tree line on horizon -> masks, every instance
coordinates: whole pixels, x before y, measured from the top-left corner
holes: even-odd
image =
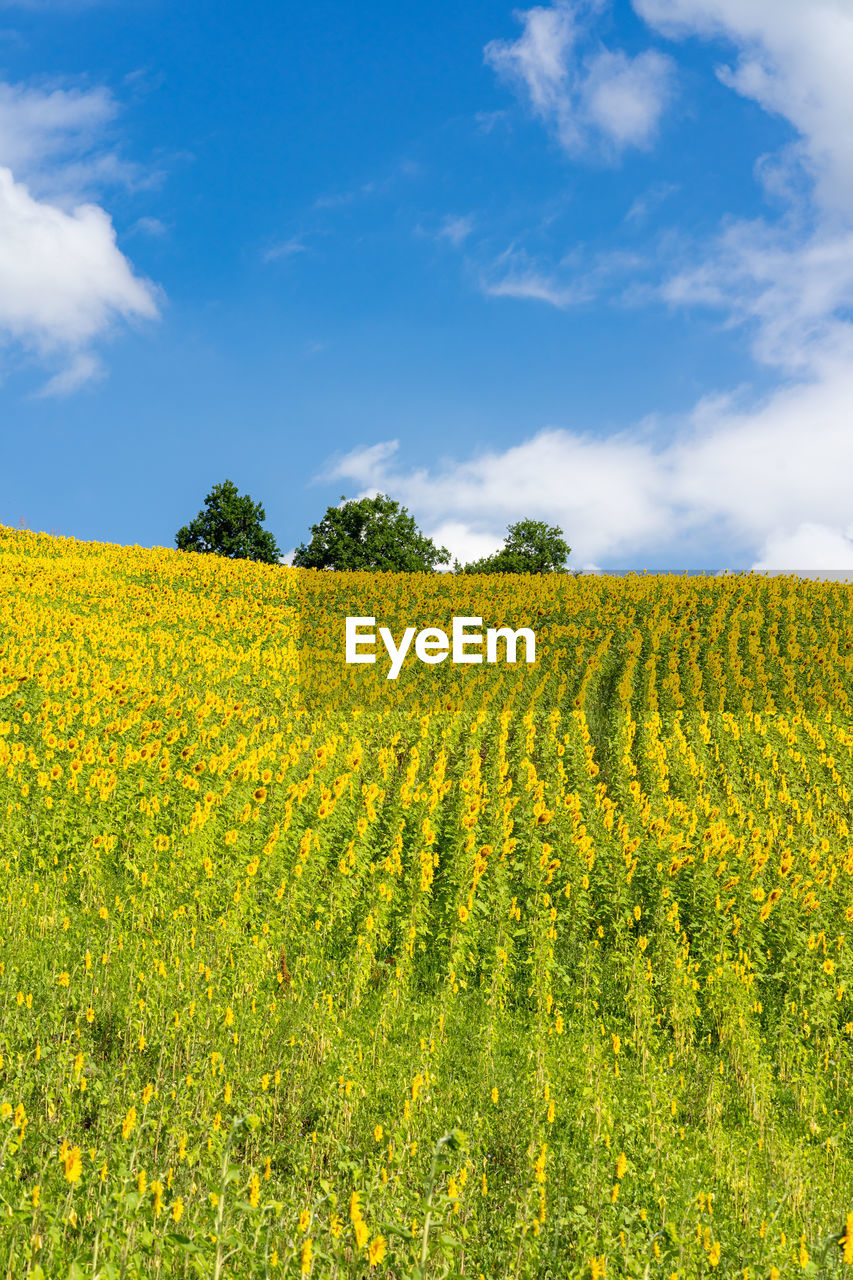
[[[342,494],[340,506],[329,506],[321,520],[310,527],[311,540],[296,547],[293,567],[347,571],[402,572],[435,572],[450,562],[450,551],[437,545],[421,531],[407,509],[386,494],[347,500]],[[176,547],[182,550],[281,565],[283,558],[272,532],[264,528],[265,507],[239,491],[232,481],[226,480],[209,491],[202,511],[175,534]],[[527,573],[570,572],[565,564],[571,551],[560,528],[531,518],[508,525],[504,546],[491,555],[463,565],[454,559],[453,573]]]

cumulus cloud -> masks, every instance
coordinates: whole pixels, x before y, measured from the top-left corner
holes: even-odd
[[[119,247],[110,217],[100,205],[82,197],[88,187],[128,179],[130,172],[111,150],[98,151],[98,140],[116,115],[116,105],[106,90],[41,89],[0,83],[0,342],[14,344],[54,370],[41,394],[66,395],[103,374],[103,365],[91,346],[112,332],[116,322],[157,318],[157,289],[138,277]]]
[[[853,9],[848,0],[718,0],[632,0],[638,14],[662,33],[676,38],[691,35],[724,37],[734,45],[737,57],[734,66],[719,67],[721,80],[741,95],[753,99],[766,110],[787,119],[799,135],[798,156],[815,181],[818,200],[823,208],[846,213],[853,200],[853,151],[849,139],[849,123],[853,117]]]
[[[663,112],[673,93],[674,65],[671,59],[655,50],[647,50],[633,56],[599,47],[583,50],[588,41],[590,19],[602,4],[585,0],[563,0],[551,7],[538,6],[517,14],[524,28],[518,40],[494,40],[485,47],[485,61],[503,78],[519,90],[535,112],[554,133],[563,149],[575,156],[595,150],[609,158],[617,157],[626,147],[646,148],[654,141]]]
[[[66,350],[77,355],[117,318],[156,317],[157,308],[152,287],[139,279],[117,247],[115,233],[108,215],[96,205],[81,205],[70,213],[33,198],[25,186],[16,182],[9,168],[0,167],[0,331],[44,353]]]
[[[778,569],[839,569],[851,566],[853,523],[849,478],[853,471],[853,345],[811,379],[779,389],[757,404],[740,405],[732,398],[716,398],[699,404],[666,442],[658,443],[645,423],[603,439],[563,427],[540,431],[515,446],[427,469],[406,467],[393,440],[357,450],[337,460],[327,477],[353,481],[365,492],[387,491],[410,507],[425,529],[464,561],[498,546],[507,523],[528,516],[561,525],[574,551],[570,562],[582,568],[591,564],[636,565],[666,556],[673,567],[714,567],[708,559]]]
[[[731,64],[717,69],[723,84],[789,122],[795,135],[776,155],[756,157],[756,178],[783,209],[778,219],[726,220],[713,241],[685,249],[656,291],[673,307],[702,306],[718,309],[728,326],[748,326],[756,359],[781,371],[778,389],[756,401],[733,395],[704,399],[661,440],[643,423],[601,440],[570,425],[531,432],[517,445],[424,470],[407,467],[392,442],[356,451],[337,462],[337,471],[372,492],[381,487],[408,503],[429,532],[443,530],[445,544],[463,560],[500,541],[506,523],[528,515],[561,525],[573,547],[572,563],[621,565],[668,560],[673,567],[710,566],[709,560],[764,569],[853,570],[853,319],[853,150],[848,135],[853,112],[853,4],[840,0],[632,0],[636,11],[664,38],[726,39],[733,50]],[[523,12],[521,37],[488,45],[485,57],[498,73],[515,84],[569,153],[580,157],[601,144],[617,152],[651,142],[673,85],[672,66],[653,50],[634,58],[587,44],[593,18],[605,3],[564,1]],[[607,273],[636,269],[628,259],[592,270],[570,256],[550,268],[512,247],[481,280],[487,294],[535,299],[561,308],[598,295]],[[648,194],[630,209],[628,220],[641,219],[648,207]]]
[[[853,570],[853,524],[844,529],[828,527],[820,524],[805,522],[790,533],[777,533],[766,539],[759,559],[753,567],[759,570],[774,570],[781,566],[793,568],[816,566],[831,566],[837,570]]]
[[[700,304],[725,310],[729,323],[751,323],[756,358],[792,373],[813,373],[836,363],[838,353],[851,347],[850,309],[853,304],[853,150],[849,142],[849,122],[853,117],[853,7],[845,0],[813,0],[806,6],[798,0],[632,0],[638,13],[664,35],[725,38],[735,49],[736,63],[717,68],[722,82],[790,123],[798,136],[777,153],[757,158],[756,175],[771,195],[787,204],[787,213],[774,224],[764,220],[730,222],[692,265],[685,265],[663,285],[663,296],[674,304]]]

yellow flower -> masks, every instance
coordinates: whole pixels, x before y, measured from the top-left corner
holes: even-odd
[[[716,1267],[720,1261],[721,1253],[721,1246],[719,1241],[715,1241],[710,1250],[708,1256],[709,1263],[712,1267]]]
[[[312,1261],[312,1241],[310,1237],[304,1241],[301,1252],[300,1268],[302,1276],[310,1273]]]
[[[849,1212],[846,1216],[845,1227],[845,1234],[841,1237],[840,1244],[843,1251],[843,1261],[845,1265],[853,1265],[853,1212]]]
[[[80,1179],[82,1172],[82,1157],[80,1148],[74,1145],[66,1154],[64,1158],[64,1172],[66,1180],[73,1185]]]
[[[175,1223],[178,1223],[183,1215],[184,1209],[183,1201],[181,1197],[177,1197],[172,1205],[171,1214],[172,1218]]]
[[[153,1203],[153,1209],[155,1216],[159,1216],[162,1205],[163,1183],[158,1180],[153,1180],[150,1185],[150,1190],[154,1198]]]
[[[377,1266],[384,1258],[386,1253],[386,1242],[384,1237],[380,1235],[373,1240],[370,1245],[368,1255],[368,1260],[371,1267]]]
[[[300,1216],[299,1223],[299,1229],[303,1234],[308,1230],[311,1219],[311,1215],[309,1209],[303,1209]]]
[[[127,1140],[136,1125],[136,1111],[134,1106],[131,1106],[128,1111],[122,1124],[122,1135],[123,1139]]]
[[[366,1225],[362,1219],[354,1223],[354,1230],[357,1246],[362,1249],[367,1241],[369,1233]]]
[[[621,1152],[617,1160],[616,1169],[616,1176],[619,1181],[624,1177],[627,1167],[627,1159],[625,1153]]]

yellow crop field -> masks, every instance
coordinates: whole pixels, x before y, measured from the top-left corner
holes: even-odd
[[[133,1277],[661,1278],[853,1275],[853,812],[853,599],[847,586],[741,576],[714,578],[335,574],[278,568],[188,553],[99,545],[0,528],[0,1275],[17,1280],[129,1280]],[[536,631],[536,662],[429,666],[409,655],[395,681],[384,666],[345,664],[345,617],[373,616],[398,637],[407,626],[448,628],[454,615]]]

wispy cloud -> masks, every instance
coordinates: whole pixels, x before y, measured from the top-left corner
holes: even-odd
[[[516,14],[524,28],[518,40],[494,40],[485,47],[485,61],[505,80],[515,87],[568,153],[574,156],[593,155],[613,161],[628,147],[647,148],[654,142],[663,113],[674,92],[674,62],[653,48],[630,57],[624,51],[589,45],[590,28],[602,5],[594,0],[560,0],[551,7],[538,6]]]
[[[114,96],[103,87],[81,89],[73,87],[0,83],[0,163],[8,167],[36,193],[66,205],[92,196],[108,187],[121,186],[136,192],[157,185],[163,177],[158,171],[144,168],[120,155],[112,139],[119,108]]]
[[[482,278],[481,290],[487,296],[530,300],[544,302],[559,309],[589,301],[595,294],[581,282],[575,285],[562,285],[555,279],[531,269],[511,270],[498,279]]]
[[[625,221],[629,223],[642,223],[664,203],[668,198],[679,190],[678,184],[660,183],[651,187],[634,199],[625,216]]]
[[[168,230],[166,226],[159,218],[144,216],[139,218],[134,222],[129,230],[128,234],[139,234],[150,237],[159,238],[165,236]]]
[[[295,256],[307,252],[307,246],[301,237],[295,236],[285,241],[275,244],[263,252],[262,256],[263,262],[271,262]]]
[[[456,216],[447,215],[443,220],[436,234],[436,239],[448,241],[455,249],[462,245],[468,238],[474,229],[475,221],[472,215]]]
[[[351,187],[344,191],[325,194],[315,198],[312,207],[316,210],[331,210],[343,208],[358,202],[386,196],[399,185],[401,180],[411,181],[423,177],[424,169],[420,163],[409,158],[403,158],[394,165],[391,171],[383,177],[369,180]]]
[[[587,303],[618,286],[627,279],[633,278],[645,264],[644,259],[636,254],[622,250],[591,253],[580,247],[551,264],[545,265],[523,249],[513,245],[479,270],[479,287],[486,296],[525,299],[543,302],[560,309]]]

